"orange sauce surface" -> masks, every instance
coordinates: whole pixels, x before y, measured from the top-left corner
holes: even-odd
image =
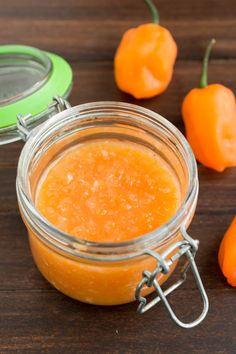
[[[36,202],[37,208],[46,219],[60,229],[70,234],[83,239],[100,242],[122,242],[137,237],[153,230],[169,220],[175,213],[180,203],[180,192],[174,173],[163,160],[147,148],[134,143],[115,140],[99,140],[78,145],[63,153],[45,172],[38,187]]]

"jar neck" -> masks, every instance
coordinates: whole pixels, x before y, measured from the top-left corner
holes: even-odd
[[[97,102],[77,106],[60,113],[50,119],[45,123],[29,138],[22,151],[19,161],[17,177],[17,193],[20,208],[26,221],[40,239],[64,253],[77,257],[99,261],[116,261],[133,258],[143,254],[147,250],[160,246],[180,232],[181,225],[188,224],[195,209],[198,193],[198,182],[196,162],[190,147],[182,134],[169,122],[158,114],[138,106],[116,102]],[[159,154],[167,161],[179,179],[179,183],[185,183],[182,192],[182,202],[175,215],[165,224],[149,233],[129,241],[118,243],[94,243],[66,234],[51,224],[37,211],[34,201],[34,191],[38,181],[33,176],[39,176],[55,157],[68,147],[90,139],[117,137],[142,144]]]

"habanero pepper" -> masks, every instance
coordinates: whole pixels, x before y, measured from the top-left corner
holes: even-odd
[[[115,54],[114,63],[114,71],[116,84],[121,90],[132,95],[137,99],[150,98],[160,94],[166,89],[170,82],[173,74],[173,69],[177,54],[177,46],[170,32],[165,28],[159,25],[159,15],[157,10],[151,0],[145,0],[152,14],[153,19],[152,23],[143,24],[135,28],[129,29],[123,36]]]
[[[218,258],[220,267],[229,284],[234,287],[236,287],[236,216],[235,216],[231,224],[225,234],[221,243],[219,250]]]
[[[207,71],[209,56],[215,40],[213,38],[209,43],[206,50],[203,62],[201,79],[200,84],[200,88],[194,88],[185,96],[182,106],[182,114],[185,125],[187,138],[194,152],[196,159],[202,164],[221,173],[227,167],[236,166],[236,103],[234,93],[228,88],[220,84],[207,84]]]

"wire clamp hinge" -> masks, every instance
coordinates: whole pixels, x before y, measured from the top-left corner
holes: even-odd
[[[26,141],[30,133],[27,122],[32,118],[32,116],[31,114],[21,115],[23,114],[18,114],[17,117],[17,127],[19,134],[23,141]]]
[[[199,324],[205,317],[208,311],[209,305],[208,299],[199,273],[195,261],[195,255],[198,248],[199,241],[191,238],[187,233],[185,229],[181,229],[183,239],[171,245],[161,254],[155,252],[150,250],[144,252],[145,254],[154,257],[157,262],[156,268],[151,272],[147,270],[143,271],[143,276],[136,289],[135,294],[136,299],[139,303],[137,312],[141,314],[145,312],[161,301],[162,301],[174,322],[181,327],[186,328],[192,328]],[[179,287],[186,280],[188,268],[191,269],[203,302],[203,308],[202,312],[198,318],[191,322],[187,323],[182,322],[175,314],[167,298],[167,296]],[[168,274],[171,270],[171,266],[182,256],[186,256],[186,259],[179,279],[167,289],[163,291],[159,283],[160,277],[163,275]],[[142,294],[143,288],[149,288],[153,287],[157,294],[155,298],[148,303],[147,300]]]
[[[70,103],[66,100],[59,96],[55,96],[53,97],[53,101],[48,107],[49,109],[54,108],[56,109],[57,113],[59,113],[71,107]]]

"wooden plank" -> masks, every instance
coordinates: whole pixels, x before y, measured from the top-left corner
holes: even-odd
[[[0,172],[0,214],[6,215],[8,214],[15,213],[17,204],[16,197],[15,183],[16,171],[15,169],[10,169],[10,170],[2,168]]]
[[[159,306],[143,315],[136,314],[136,307],[134,303],[125,306],[109,307],[100,307],[82,304],[59,294],[43,292],[10,292],[0,293],[0,307],[1,319],[0,323],[1,345],[1,353],[7,354],[12,353],[22,354],[27,353],[75,353],[153,353],[162,354],[177,353],[186,354],[190,353],[204,354],[208,352],[217,354],[228,353],[234,353],[236,344],[235,328],[236,322],[234,311],[236,304],[235,292],[219,289],[208,291],[211,303],[209,314],[205,321],[199,326],[191,330],[183,330],[171,322],[163,306]],[[197,300],[198,294],[193,290],[185,291],[180,290],[172,296],[172,302],[179,316],[189,321],[195,315],[200,312],[200,304]]]
[[[6,168],[12,168],[16,170],[20,152],[23,146],[23,143],[21,142],[15,142],[17,143],[13,143],[4,145],[0,145],[0,169],[4,170]],[[1,171],[1,172],[5,173],[2,171]]]
[[[16,16],[18,8],[9,15],[5,17],[0,14],[1,28],[1,43],[6,44],[13,43],[31,45],[46,50],[56,52],[66,58],[72,60],[112,60],[116,49],[121,37],[126,30],[137,25],[146,20],[131,19],[117,15],[112,19],[106,12],[106,18],[100,17],[90,18],[82,15],[77,18],[72,17],[66,20],[60,17],[52,18],[43,15],[43,10],[41,16],[22,18]],[[214,37],[218,40],[213,53],[215,58],[236,58],[236,49],[235,45],[236,29],[235,6],[231,9],[235,16],[225,17],[223,10],[220,19],[215,17],[202,19],[194,19],[194,27],[193,24],[193,18],[186,15],[181,19],[172,16],[170,19],[163,20],[163,25],[171,31],[177,42],[179,50],[178,57],[181,59],[200,59],[207,43],[210,38]],[[224,8],[228,10],[226,6]]]
[[[1,234],[0,261],[0,292],[7,289],[15,291],[26,289],[30,290],[35,289],[51,289],[50,285],[47,283],[39,273],[34,264],[29,247],[28,242],[27,233],[19,214],[16,202],[15,205],[15,215],[7,216],[9,215],[0,215]]]
[[[8,0],[7,2],[0,0],[1,10],[1,16],[5,18],[14,17],[21,19],[44,18],[69,20],[70,19],[100,19],[98,20],[117,19],[134,20],[146,22],[150,20],[149,12],[143,0],[138,1],[128,0],[123,0],[122,3],[115,0],[95,0],[91,1],[83,0],[67,0],[66,2],[58,0],[52,0],[48,2],[35,0],[21,0],[20,2],[15,0]],[[180,0],[177,2],[162,0],[153,0],[160,13],[161,23],[168,19],[176,19],[183,21],[186,17],[194,20],[203,19],[210,21],[215,18],[220,21],[226,19],[233,19],[236,13],[234,0],[225,0],[223,4],[217,0],[208,0],[208,3],[204,0],[198,0],[198,2],[192,2],[185,0]]]

